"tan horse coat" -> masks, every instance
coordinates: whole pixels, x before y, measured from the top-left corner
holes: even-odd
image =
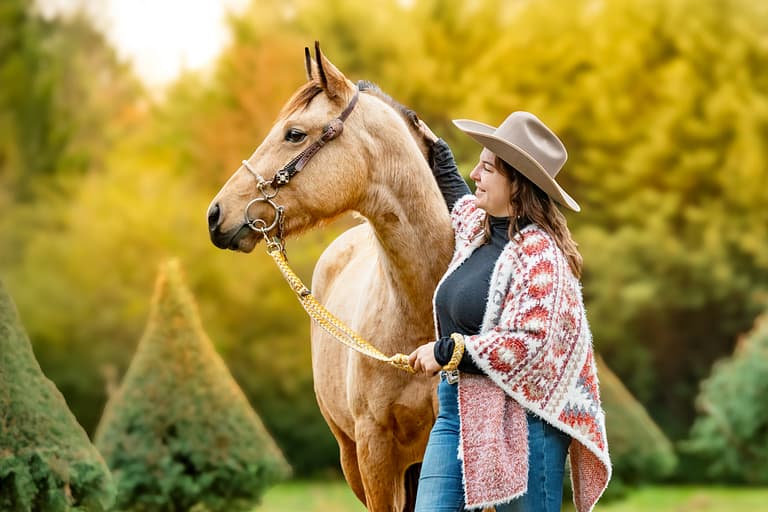
[[[324,146],[301,173],[279,192],[275,201],[285,207],[285,233],[290,235],[312,227],[348,211],[358,211],[367,221],[345,232],[327,248],[316,265],[311,290],[324,305],[386,354],[407,353],[434,337],[431,295],[452,254],[453,238],[447,210],[418,142],[415,126],[380,94],[361,92],[357,106],[346,121],[342,135]],[[312,324],[312,361],[318,406],[339,444],[342,469],[350,487],[371,512],[411,510],[415,496],[405,488],[406,469],[421,460],[435,415],[434,379],[410,375],[349,350]],[[296,154],[318,137],[323,125],[339,114],[356,90],[354,85],[318,52],[323,74],[315,71],[284,108],[278,121],[248,162],[267,181]],[[251,251],[262,237],[243,225],[244,206],[257,194],[254,177],[241,166],[214,199],[208,213],[211,238],[218,247]],[[308,134],[302,143],[286,141],[286,135],[292,127]],[[272,218],[270,209],[251,208],[252,217]]]

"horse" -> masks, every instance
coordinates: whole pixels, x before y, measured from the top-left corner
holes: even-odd
[[[208,211],[209,235],[218,248],[249,252],[261,241],[295,235],[352,211],[363,217],[361,223],[344,232],[325,249],[314,268],[311,289],[320,303],[386,354],[409,353],[422,343],[435,339],[432,294],[449,261],[453,250],[453,234],[448,210],[426,160],[427,145],[418,129],[418,117],[369,83],[354,84],[324,56],[316,43],[314,60],[305,48],[308,81],[297,90],[282,109],[275,124],[248,160],[236,170],[212,201]],[[342,471],[351,489],[368,510],[375,512],[413,510],[420,464],[437,410],[435,377],[409,374],[344,347],[313,322],[310,334],[314,388],[319,409],[338,443]]]

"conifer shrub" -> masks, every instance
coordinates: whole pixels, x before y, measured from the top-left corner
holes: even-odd
[[[606,426],[609,449],[614,469],[612,480],[609,488],[610,494],[622,495],[626,486],[657,480],[671,474],[675,468],[677,460],[672,444],[648,414],[644,407],[637,401],[605,363],[601,357],[596,356],[602,404],[606,414]]]
[[[172,260],[162,267],[156,283],[148,324],[120,387],[109,401],[96,433],[96,443],[114,474],[117,485],[117,508],[126,511],[224,511],[231,512],[251,510],[269,485],[288,474],[288,464],[234,380],[203,329],[194,299],[184,284],[178,262]]]
[[[757,318],[752,330],[740,338],[732,356],[715,364],[709,377],[702,382],[696,405],[699,415],[692,426],[690,439],[682,445],[684,451],[700,459],[708,470],[707,476],[734,482],[764,485],[768,483],[768,312]]]
[[[63,397],[54,384],[45,377],[34,355],[31,344],[11,298],[0,281],[0,510],[7,512],[60,512],[68,511],[99,512],[108,510],[114,500],[115,491],[111,476],[104,461],[68,408]]]

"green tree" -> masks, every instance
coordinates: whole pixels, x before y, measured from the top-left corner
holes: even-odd
[[[52,185],[57,177],[68,174],[81,175],[86,172],[100,170],[104,155],[109,146],[131,120],[140,92],[138,83],[125,65],[118,62],[115,52],[102,36],[82,14],[46,20],[36,10],[33,2],[22,0],[6,0],[0,8],[0,82],[4,83],[0,91],[0,181],[5,187],[6,199],[29,201],[41,189]]]
[[[768,408],[765,397],[768,393],[768,314],[763,313],[757,320],[752,330],[741,337],[732,356],[717,363],[708,378],[702,382],[696,402],[699,414],[692,428],[689,441],[684,444],[684,448],[701,458],[708,470],[707,476],[752,484],[765,485],[768,481]]]
[[[675,440],[684,435],[693,418],[692,404],[697,385],[714,360],[728,353],[737,333],[744,331],[764,304],[768,271],[768,248],[759,241],[767,236],[768,213],[757,205],[767,202],[766,144],[756,136],[768,126],[768,105],[763,84],[768,78],[765,67],[755,64],[768,58],[765,48],[754,42],[768,27],[764,6],[735,0],[702,4],[681,0],[670,2],[637,2],[611,3],[592,15],[593,29],[584,33],[583,46],[593,53],[575,66],[563,112],[555,115],[572,156],[568,185],[581,200],[585,212],[572,220],[586,260],[585,289],[599,349]]]
[[[148,324],[133,360],[119,389],[108,403],[96,435],[96,443],[115,475],[118,489],[117,508],[124,510],[160,511],[187,511],[196,507],[211,511],[250,510],[258,503],[265,488],[289,472],[283,456],[223,363],[204,331],[192,296],[183,283],[178,261],[170,261],[162,268],[157,281]]]
[[[655,481],[668,476],[674,471],[677,460],[673,445],[650,417],[645,409],[631,394],[605,363],[598,355],[597,362],[602,404],[606,414],[606,428],[608,435],[608,442],[614,471],[610,486],[611,494],[621,494],[627,485],[635,485]]]
[[[68,408],[64,399],[53,383],[44,376],[34,356],[31,345],[12,301],[4,286],[0,281],[0,509],[11,512],[50,511],[107,511],[114,500],[114,488],[110,474],[102,458]]]
[[[11,185],[21,197],[28,195],[33,182],[32,177],[51,173],[56,170],[56,162],[65,148],[67,130],[56,128],[54,84],[52,74],[46,68],[47,61],[44,40],[50,33],[50,26],[34,13],[30,2],[22,0],[9,0],[0,7],[0,25],[3,29],[0,38],[0,80],[4,84],[0,94],[0,142],[0,175],[3,179],[4,188]]]

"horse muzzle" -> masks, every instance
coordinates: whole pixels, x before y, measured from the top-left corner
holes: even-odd
[[[226,230],[222,229],[223,218],[221,206],[216,202],[209,209],[207,214],[209,235],[212,243],[218,248],[246,252],[250,252],[261,239],[262,235],[252,229],[246,221],[230,229]]]

